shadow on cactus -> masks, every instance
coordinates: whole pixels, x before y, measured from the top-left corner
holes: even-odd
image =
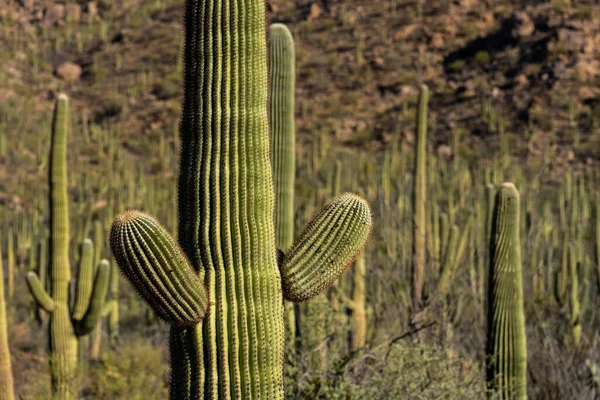
[[[283,399],[284,317],[284,298],[294,301],[310,300],[329,286],[348,268],[368,239],[372,224],[370,206],[358,196],[346,194],[333,199],[308,225],[281,258],[276,248],[274,219],[275,203],[269,140],[267,61],[264,1],[226,2],[187,0],[185,17],[185,85],[180,133],[181,154],[178,190],[179,247],[155,219],[137,211],[129,211],[118,217],[111,230],[111,247],[122,272],[155,311],[171,324],[170,344],[171,382],[170,395],[172,399],[251,399]]]

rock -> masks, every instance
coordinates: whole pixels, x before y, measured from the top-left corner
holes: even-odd
[[[587,47],[586,45],[587,41],[584,32],[568,29],[558,29],[558,41],[566,48],[571,51],[578,52],[582,51]]]
[[[445,45],[443,37],[441,33],[434,33],[431,38],[430,43],[431,47],[437,49],[443,49]]]
[[[55,72],[56,76],[68,82],[73,82],[79,79],[82,73],[82,68],[77,64],[70,62],[64,62],[57,68]]]
[[[277,1],[275,0],[267,0],[266,4],[267,6],[267,10],[272,13],[276,13],[278,12],[280,7]]]
[[[578,61],[575,67],[578,77],[581,82],[588,82],[600,74],[600,62],[596,60],[592,60],[590,61]]]
[[[88,2],[86,6],[86,11],[90,17],[96,18],[94,17],[99,17],[98,11],[98,7],[97,2],[93,1],[92,2]]]
[[[532,34],[535,30],[535,26],[532,21],[530,17],[524,12],[520,11],[515,13],[512,17],[512,22],[514,23],[514,27],[511,33],[513,38],[523,38],[528,36]]]
[[[516,85],[514,86],[520,87],[525,85],[529,82],[527,77],[525,74],[521,73],[515,77],[513,83]]]
[[[437,156],[443,158],[447,159],[451,157],[452,153],[452,151],[451,147],[445,144],[443,144],[438,146],[436,150]]]
[[[34,9],[35,4],[35,0],[19,0],[19,2],[23,8],[29,12],[32,12]]]
[[[79,22],[81,19],[81,7],[77,4],[72,3],[74,4],[68,4],[66,7],[66,17],[68,21],[75,22]]]
[[[46,9],[44,17],[44,23],[48,26],[58,25],[64,23],[65,13],[65,6],[61,4],[55,4]]]
[[[309,21],[317,19],[322,14],[322,10],[320,6],[317,4],[312,2],[309,13],[307,18]]]

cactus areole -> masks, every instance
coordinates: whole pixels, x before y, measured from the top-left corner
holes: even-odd
[[[155,311],[170,323],[171,399],[283,399],[283,374],[284,336],[283,300],[304,301],[316,296],[345,271],[365,244],[372,227],[369,205],[356,195],[347,194],[334,199],[317,216],[280,260],[276,249],[274,217],[274,193],[271,169],[267,99],[268,83],[264,0],[221,1],[207,0],[187,0],[185,15],[185,83],[181,125],[180,175],[178,184],[179,240],[180,249],[157,222],[141,213],[130,212],[117,218],[111,230],[111,247],[121,271]]]

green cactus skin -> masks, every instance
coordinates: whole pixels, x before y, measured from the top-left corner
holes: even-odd
[[[93,226],[94,259],[93,266],[99,265],[102,256],[102,249],[104,246],[104,234],[101,220],[95,219]],[[100,356],[102,333],[102,318],[100,318],[92,332],[89,336],[91,340],[90,353],[90,360],[98,360]]]
[[[50,171],[49,175],[50,187],[50,208],[51,212],[50,225],[51,275],[50,283],[51,294],[47,293],[42,283],[35,272],[29,272],[27,276],[30,291],[40,306],[50,314],[49,334],[50,365],[52,381],[52,398],[59,400],[69,400],[76,398],[77,388],[74,384],[77,364],[77,338],[89,334],[98,320],[108,285],[108,264],[100,263],[89,297],[78,297],[74,307],[79,313],[71,315],[69,307],[71,272],[68,252],[69,248],[69,227],[66,156],[68,116],[68,97],[61,93],[57,100],[53,119]],[[81,293],[89,290],[89,282],[78,282],[77,292]],[[84,276],[90,275],[85,271]]]
[[[294,117],[295,65],[294,42],[290,31],[284,24],[272,24],[269,29],[270,101],[269,117],[271,126],[272,140],[273,178],[275,189],[275,225],[276,244],[278,248],[287,249],[292,245],[294,237],[294,195],[295,173],[295,128]],[[285,370],[286,386],[295,396],[296,389],[296,372],[297,366],[295,358],[296,348],[296,312],[294,304],[290,302],[285,302],[286,348],[286,365]]]
[[[6,296],[9,302],[10,302],[14,295],[14,288],[15,266],[14,241],[14,236],[12,228],[9,228],[8,232],[7,245],[7,292]]]
[[[108,303],[110,306],[110,312],[108,318],[108,325],[109,343],[112,347],[118,342],[119,338],[119,274],[117,265],[113,264],[111,271],[110,284],[108,298]]]
[[[580,310],[579,289],[578,267],[577,254],[574,244],[568,245],[569,261],[570,296],[570,302],[571,310],[570,323],[572,328],[573,344],[577,347],[580,343],[582,330]]]
[[[47,255],[48,251],[47,246],[47,238],[45,233],[38,243],[38,256],[37,260],[38,270],[38,276],[43,288],[46,286]],[[41,327],[45,319],[45,315],[43,310],[36,301],[36,310],[35,312],[36,320]]]
[[[292,244],[294,237],[294,198],[295,164],[294,96],[295,84],[295,72],[294,67],[295,59],[293,38],[288,28],[282,24],[273,24],[269,29],[270,53],[270,118],[272,137],[273,178],[275,189],[275,199],[276,243],[279,248],[288,249]]]
[[[366,288],[365,284],[366,268],[364,251],[357,257],[353,271],[352,299],[345,299],[344,305],[351,310],[350,323],[350,351],[357,351],[365,347],[367,338],[367,322],[366,299]]]
[[[426,196],[426,152],[427,130],[427,115],[429,92],[427,85],[421,85],[419,96],[419,101],[417,113],[417,134],[415,144],[415,157],[413,199],[413,212],[414,212],[412,253],[413,255],[413,306],[415,310],[420,310],[422,306],[425,277],[426,249],[426,214],[425,210]]]
[[[527,399],[526,367],[527,363],[527,355],[523,298],[521,254],[519,234],[519,194],[513,183],[503,183],[496,194],[490,242],[490,264],[488,285],[488,322],[487,345],[487,377],[492,399]]]
[[[94,259],[94,245],[91,239],[85,239],[80,247],[79,267],[77,273],[77,282],[75,296],[75,307],[72,312],[73,318],[78,320],[82,319],[86,311],[86,302],[90,297],[93,289],[94,269],[93,265]],[[86,368],[85,364],[87,363],[88,359],[89,335],[84,335],[78,338],[78,358],[79,368]]]
[[[9,348],[7,326],[6,305],[4,287],[4,274],[2,262],[2,258],[1,245],[0,247],[0,400],[14,400],[13,378],[11,364],[11,358]]]
[[[282,280],[275,242],[274,208],[275,202],[270,159],[267,94],[267,57],[265,21],[265,2],[261,0],[231,1],[187,0],[185,16],[185,85],[180,134],[181,144],[178,195],[179,222],[178,239],[189,263],[173,262],[169,265],[181,275],[186,268],[196,272],[208,291],[210,308],[200,323],[189,328],[172,323],[170,341],[172,377],[170,395],[172,399],[283,399],[284,313],[283,303]],[[173,282],[163,275],[156,283],[135,281],[142,271],[161,272],[159,258],[146,257],[169,250],[175,256],[178,247],[158,248],[171,242],[157,224],[129,231],[128,243],[115,241],[113,233],[128,225],[135,226],[149,219],[139,214],[118,217],[111,231],[111,245],[120,269],[143,296],[153,299],[152,308],[160,309],[173,299],[164,296],[161,303],[154,302],[165,292],[147,293],[153,284]],[[371,221],[367,203],[353,197],[344,196],[316,218],[319,223],[328,214],[344,217],[347,223],[322,227],[311,225],[308,232],[321,239],[322,245],[316,252],[317,260],[325,276],[336,278],[345,267],[340,261],[349,262],[356,256],[347,249],[363,247],[366,237],[359,243],[345,243],[360,235],[351,233],[348,227],[357,225],[349,215],[361,212],[353,217],[370,230]],[[315,264],[296,256],[291,262],[288,257],[283,258],[283,272],[301,265],[312,270]],[[304,236],[289,254],[299,254],[313,238]],[[311,290],[330,283],[315,277]],[[318,256],[331,256],[333,273],[325,258]],[[362,220],[364,208],[369,220]],[[321,238],[320,232],[327,233],[329,237]],[[179,295],[174,299],[185,303]]]
[[[473,218],[470,216],[461,234],[458,227],[454,225],[450,233],[449,239],[442,264],[442,269],[438,283],[437,292],[444,297],[448,292],[453,281],[456,275],[457,269],[461,261],[466,248],[468,238]]]
[[[371,212],[365,200],[356,195],[347,193],[334,199],[324,207],[321,211],[306,227],[283,260],[281,270],[285,298],[291,301],[298,302],[309,300],[319,294],[333,283],[350,266],[368,238],[371,230]]]
[[[166,230],[156,219],[138,211],[130,211],[119,215],[113,224],[110,235],[110,245],[118,265],[123,273],[158,316],[169,323],[182,327],[189,327],[198,324],[207,312],[209,305],[209,298],[206,288],[198,276],[194,274],[188,261]],[[138,268],[139,265],[148,265],[145,269]]]

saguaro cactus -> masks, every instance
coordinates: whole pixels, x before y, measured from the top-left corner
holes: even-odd
[[[12,228],[9,228],[8,232],[7,245],[7,293],[7,297],[9,302],[11,301],[14,295],[15,262],[14,241],[13,237],[14,237]]]
[[[4,273],[3,271],[1,245],[0,248],[0,400],[14,400],[13,378],[11,366],[11,358],[9,349],[7,328],[6,307],[4,287]]]
[[[426,252],[426,214],[425,210],[426,194],[426,149],[427,125],[428,86],[422,85],[420,90],[417,114],[417,133],[415,145],[415,156],[413,199],[413,210],[414,214],[413,231],[413,247],[412,251],[413,257],[413,306],[415,310],[419,310],[422,306],[422,302],[425,274]]]
[[[295,129],[294,116],[295,62],[293,38],[288,28],[282,24],[272,24],[269,29],[269,37],[270,49],[269,53],[270,91],[269,117],[271,126],[273,150],[272,148],[273,176],[275,191],[275,231],[277,248],[289,249],[293,243],[294,227],[294,194],[295,172]],[[297,367],[295,359],[296,345],[296,315],[294,303],[284,302],[287,341],[286,342],[286,357],[285,378],[288,391],[296,391],[296,372]]]
[[[490,262],[488,294],[487,373],[490,396],[495,399],[527,399],[526,380],[526,370],[527,358],[525,324],[523,304],[522,271],[519,232],[519,194],[512,183],[504,183],[496,194],[490,242]]]
[[[181,151],[179,185],[179,249],[167,232],[152,218],[138,212],[128,212],[117,218],[111,230],[110,243],[117,262],[126,277],[158,314],[171,323],[170,345],[172,374],[171,399],[283,399],[283,367],[284,333],[283,300],[302,301],[314,297],[334,281],[349,265],[367,240],[371,227],[370,209],[365,201],[353,195],[343,195],[333,200],[312,221],[287,253],[278,255],[275,244],[274,196],[270,158],[267,106],[267,77],[265,21],[265,2],[261,0],[233,1],[187,0],[185,16],[185,84],[181,129]]]
[[[33,272],[28,272],[27,279],[31,293],[41,307],[50,314],[49,329],[49,344],[53,399],[66,400],[75,398],[77,389],[74,384],[77,362],[77,338],[89,334],[98,321],[108,284],[109,270],[108,262],[104,260],[100,263],[95,278],[89,270],[80,270],[75,304],[73,314],[69,310],[71,272],[68,252],[69,248],[69,227],[66,155],[67,142],[68,100],[67,95],[59,94],[54,112],[49,180],[50,184],[50,204],[51,216],[50,220],[51,278],[51,294],[47,293],[37,274]],[[91,263],[81,264],[91,266]]]

